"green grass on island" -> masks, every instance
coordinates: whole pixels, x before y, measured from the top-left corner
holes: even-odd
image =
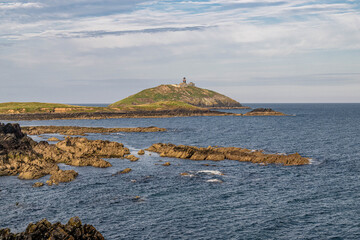
[[[179,85],[174,84],[172,85],[161,85],[156,87],[143,90],[137,93],[126,98],[109,105],[109,107],[117,107],[150,104],[162,102],[180,102],[199,107],[205,107],[228,106],[241,107],[242,105],[236,101],[230,98],[211,90],[201,88],[193,86],[187,85],[184,88]]]
[[[156,87],[143,90],[136,94],[130,96],[124,99],[109,105],[108,107],[79,106],[66,104],[52,103],[28,102],[14,102],[0,103],[0,114],[42,113],[74,113],[85,112],[89,113],[96,112],[121,112],[144,111],[180,110],[191,111],[196,110],[200,110],[207,107],[223,107],[241,107],[242,105],[236,101],[230,98],[216,92],[207,89],[199,88],[189,84],[181,85],[174,84],[170,85],[161,85]]]
[[[161,86],[143,90],[138,93],[121,100],[110,105],[110,107],[114,106],[129,105],[134,105],[143,104],[147,102],[166,102],[173,101],[178,102],[182,100],[184,94],[190,97],[194,97],[198,98],[205,97],[213,97],[216,93],[207,89],[205,93],[204,91],[206,89],[202,89],[195,87],[186,87],[185,92],[184,90],[174,86],[170,85],[161,85]],[[171,89],[169,91],[161,89],[162,86],[165,86]],[[179,90],[183,90],[184,91],[179,91]]]
[[[170,110],[180,109],[185,110],[196,110],[203,109],[183,102],[177,101],[161,101],[159,102],[151,103],[147,104],[133,105],[127,104],[129,105],[122,105],[117,107],[113,107],[110,109],[116,109],[124,111],[141,111],[141,110],[145,111],[149,111]]]
[[[15,113],[39,113],[62,112],[93,112],[98,110],[102,108],[94,107],[87,107],[72,105],[55,103],[51,103],[29,102],[7,102],[5,103],[0,103],[0,113],[10,113],[8,114]]]
[[[174,101],[164,101],[155,103],[136,105],[124,105],[117,107],[104,107],[80,106],[64,104],[52,103],[28,102],[14,102],[0,103],[0,114],[9,114],[32,113],[66,113],[89,112],[87,113],[96,112],[116,112],[139,111],[149,111],[172,110],[176,109],[191,110],[201,109],[186,103]]]

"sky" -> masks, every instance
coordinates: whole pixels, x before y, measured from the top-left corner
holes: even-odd
[[[162,0],[74,0],[0,1],[0,102],[27,101],[70,103],[112,103],[144,89],[163,84],[178,83],[185,77],[200,87],[217,91],[243,103],[333,103],[360,102],[360,1],[356,0]]]

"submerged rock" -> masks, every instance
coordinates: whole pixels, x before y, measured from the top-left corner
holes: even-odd
[[[247,116],[286,116],[286,114],[282,113],[269,108],[257,108],[253,110],[242,115]]]
[[[245,162],[272,164],[279,164],[287,166],[294,165],[303,165],[311,163],[308,158],[305,158],[296,153],[288,155],[266,154],[261,151],[255,151],[247,149],[242,148],[230,147],[219,147],[203,148],[191,146],[157,143],[148,148],[147,150],[150,151],[159,153],[161,157],[169,157],[187,159],[200,161],[203,160],[207,160],[218,161],[227,159],[228,160],[247,161]]]
[[[146,152],[142,149],[138,151],[138,155],[144,155],[145,153]]]
[[[72,217],[65,226],[59,222],[52,224],[48,221],[44,219],[34,224],[30,223],[24,232],[18,233],[11,233],[10,229],[0,229],[0,239],[9,240],[27,240],[34,239],[39,240],[66,239],[70,240],[81,239],[103,240],[104,238],[101,233],[96,230],[96,228],[91,225],[86,224],[82,225],[81,220],[77,217]]]
[[[172,164],[169,162],[165,162],[165,163],[161,165],[163,166],[170,166]]]
[[[131,172],[133,170],[130,168],[125,168],[124,170],[116,172],[116,173],[111,176],[115,176],[121,174],[126,174]]]

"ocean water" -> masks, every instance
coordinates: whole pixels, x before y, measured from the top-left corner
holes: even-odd
[[[265,150],[272,153],[298,153],[312,159],[312,165],[286,167],[273,165],[263,166],[256,164],[232,161],[211,162],[207,161],[194,161],[160,157],[155,153],[147,153],[136,162],[120,159],[109,159],[113,167],[105,169],[61,165],[61,169],[74,169],[80,174],[75,181],[50,187],[32,188],[33,180],[26,181],[11,177],[0,177],[0,228],[9,227],[13,232],[23,231],[29,223],[45,218],[53,222],[60,221],[64,223],[72,216],[79,216],[84,223],[92,224],[108,239],[360,239],[360,104],[248,104],[252,107],[269,107],[295,116],[277,117],[247,117],[231,116],[125,119],[81,120],[25,121],[20,125],[62,125],[116,127],[157,126],[168,128],[169,132],[153,133],[120,133],[107,135],[89,134],[89,139],[102,139],[121,142],[136,155],[137,151],[158,142],[204,146],[231,146]],[[128,174],[113,176],[111,174],[128,167],[134,170]],[[179,176],[183,171],[192,173],[193,177]],[[160,164],[166,161],[171,162],[171,166],[165,167]],[[43,134],[44,138],[60,135]],[[142,201],[135,201],[134,196],[140,196]],[[205,162],[216,166],[203,166]],[[212,175],[219,171],[225,175]],[[247,110],[236,110],[241,113]],[[219,183],[214,178],[224,182]]]

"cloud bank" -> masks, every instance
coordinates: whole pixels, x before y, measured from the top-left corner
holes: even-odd
[[[3,1],[0,5],[0,85],[0,101],[30,101],[36,99],[43,101],[82,102],[111,102],[127,96],[141,89],[163,83],[175,83],[185,75],[199,86],[221,91],[242,102],[360,102],[360,97],[355,90],[360,90],[359,72],[360,66],[360,5],[356,1],[264,0],[194,0],[182,1],[178,0],[146,1],[135,0],[123,1],[76,0],[71,2],[56,0],[52,1]],[[67,93],[55,93],[53,89],[73,89]],[[10,94],[17,88],[18,94]]]

